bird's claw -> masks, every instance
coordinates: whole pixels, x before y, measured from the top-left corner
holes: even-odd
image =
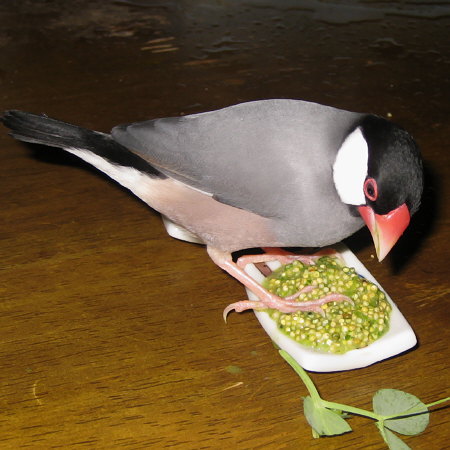
[[[233,310],[237,312],[242,312],[249,309],[259,310],[270,309],[275,309],[283,313],[292,313],[301,311],[306,312],[313,312],[325,316],[325,312],[322,307],[325,304],[332,302],[339,302],[346,301],[353,304],[353,300],[347,296],[335,293],[329,294],[321,298],[309,301],[300,302],[294,301],[288,298],[283,298],[268,292],[268,297],[263,300],[251,300],[235,302],[226,307],[223,312],[224,321],[226,322],[226,318],[229,312]]]

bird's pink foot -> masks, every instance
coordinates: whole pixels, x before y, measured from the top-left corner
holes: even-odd
[[[314,286],[308,286],[290,297],[284,298],[271,293],[244,271],[245,264],[267,262],[277,260],[284,264],[299,260],[305,264],[314,264],[324,253],[306,256],[291,254],[281,249],[271,249],[267,252],[261,255],[250,255],[239,258],[238,262],[234,264],[230,253],[222,251],[211,247],[207,247],[208,252],[213,261],[220,267],[243,284],[259,298],[259,302],[250,300],[237,302],[227,306],[224,311],[224,319],[231,310],[239,312],[249,309],[275,309],[285,313],[290,313],[298,311],[311,311],[324,315],[322,307],[325,303],[332,302],[346,301],[353,302],[350,298],[341,294],[331,293],[321,298],[309,301],[299,302],[294,300],[302,293],[314,290]]]

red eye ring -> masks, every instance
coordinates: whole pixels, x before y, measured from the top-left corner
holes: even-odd
[[[378,195],[377,183],[376,183],[375,179],[371,178],[367,178],[365,181],[364,186],[364,193],[367,198],[372,201],[374,201],[377,199]]]

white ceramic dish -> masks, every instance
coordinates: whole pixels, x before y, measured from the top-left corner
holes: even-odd
[[[350,351],[344,354],[333,354],[315,350],[297,343],[279,330],[274,322],[266,312],[255,311],[255,315],[269,336],[277,346],[286,351],[306,370],[318,372],[327,372],[349,370],[365,367],[403,352],[416,345],[417,340],[414,332],[393,301],[371,274],[348,248],[343,243],[333,246],[341,255],[347,266],[355,268],[357,273],[378,286],[384,292],[392,306],[390,329],[385,335],[367,347]],[[252,263],[245,267],[246,272],[259,282],[263,281],[264,277]],[[273,270],[281,265],[277,262],[269,262],[269,267]],[[249,300],[259,300],[254,294],[247,290]]]

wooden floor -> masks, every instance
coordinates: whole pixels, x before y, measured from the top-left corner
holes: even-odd
[[[245,298],[244,288],[214,265],[202,246],[181,242],[167,236],[158,214],[102,175],[62,151],[16,142],[2,128],[0,135],[0,343],[0,449],[113,448],[365,449],[385,449],[374,423],[358,416],[349,420],[354,432],[333,438],[313,439],[300,405],[307,389],[281,358],[251,312],[230,315],[225,324],[221,312],[228,303]],[[366,229],[347,241],[350,247],[388,291],[418,335],[419,345],[410,352],[363,369],[347,372],[310,374],[324,398],[370,409],[372,395],[380,388],[404,389],[428,403],[450,394],[449,309],[449,193],[449,97],[448,7],[440,4],[436,18],[427,17],[411,3],[403,5],[408,11],[399,14],[400,3],[359,3],[358,15],[349,7],[331,11],[314,1],[308,10],[283,8],[283,1],[265,9],[233,2],[75,1],[30,2],[23,0],[0,5],[0,100],[2,109],[21,109],[48,115],[102,131],[124,122],[203,111],[251,99],[280,97],[299,98],[390,116],[417,136],[427,165],[427,183],[422,208],[390,257],[380,265],[373,257],[374,250]],[[421,436],[404,438],[413,449],[448,449],[450,416],[448,407],[432,413],[430,426]]]

